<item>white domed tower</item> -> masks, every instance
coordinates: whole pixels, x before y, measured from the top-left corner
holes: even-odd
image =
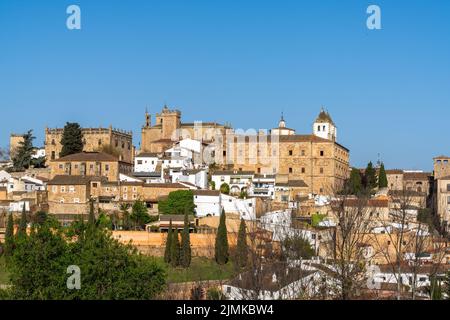
[[[335,141],[336,141],[337,137],[337,129],[331,117],[327,111],[325,111],[323,107],[322,107],[321,111],[318,116],[314,123],[313,128],[313,134],[319,137],[330,140]]]
[[[286,127],[286,121],[284,120],[284,116],[282,112],[281,118],[279,122],[278,127],[271,130],[271,134],[274,135],[295,135],[295,130]]]

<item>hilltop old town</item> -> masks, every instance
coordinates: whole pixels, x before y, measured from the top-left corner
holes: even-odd
[[[100,299],[286,300],[359,299],[435,300],[449,298],[450,249],[449,244],[450,200],[450,155],[430,155],[431,172],[385,167],[381,160],[370,162],[363,168],[352,167],[349,149],[339,140],[337,125],[326,108],[318,109],[318,116],[304,133],[297,133],[288,119],[283,114],[271,130],[237,130],[227,123],[205,122],[184,123],[181,111],[164,106],[158,114],[143,113],[140,144],[134,145],[133,132],[112,127],[85,128],[82,124],[68,122],[63,128],[45,128],[45,140],[43,146],[35,146],[32,127],[28,132],[11,133],[9,150],[5,152],[0,167],[0,298],[37,299],[83,298]],[[67,268],[73,263],[82,277],[66,288]],[[99,285],[96,279],[112,279],[113,286]]]

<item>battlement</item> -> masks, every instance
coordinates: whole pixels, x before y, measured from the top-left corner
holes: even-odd
[[[125,130],[118,128],[114,128],[111,126],[108,128],[104,128],[100,127],[96,128],[82,128],[82,133],[85,134],[112,134],[123,135],[128,137],[131,138],[133,133],[130,131]],[[46,128],[45,130],[46,134],[55,135],[59,135],[63,133],[65,129],[61,128]]]
[[[156,117],[161,117],[169,115],[175,115],[179,117],[181,117],[181,111],[180,111],[177,109],[170,109],[166,106],[165,105],[160,113],[156,113]]]

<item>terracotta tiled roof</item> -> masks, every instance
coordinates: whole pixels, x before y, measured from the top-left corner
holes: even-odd
[[[158,153],[144,152],[140,153],[135,157],[158,157]]]
[[[218,171],[214,171],[212,175],[248,175],[253,175],[254,173],[254,171],[248,171],[230,170],[220,170]]]
[[[106,153],[100,152],[80,152],[82,153],[78,153],[59,158],[60,159],[52,160],[52,161],[57,162],[61,162],[80,161],[109,161],[111,162],[118,161],[118,158],[112,155]]]
[[[404,172],[404,179],[407,180],[428,180],[428,179],[431,175],[431,173],[427,172]]]
[[[212,190],[193,190],[193,194],[195,195],[202,196],[220,196],[220,191]]]
[[[386,174],[403,174],[403,170],[399,169],[388,169],[390,170],[385,170]]]
[[[58,175],[48,182],[48,185],[85,185],[92,181],[106,181],[106,178],[102,177],[83,176],[73,175]]]
[[[308,185],[302,180],[289,180],[288,182],[282,183],[284,182],[276,183],[276,186],[296,187],[308,187]]]
[[[144,187],[165,188],[173,188],[184,189],[188,189],[187,187],[182,185],[178,183],[148,183],[144,184]]]

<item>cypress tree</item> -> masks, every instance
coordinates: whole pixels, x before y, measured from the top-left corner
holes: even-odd
[[[242,268],[246,267],[248,260],[248,247],[247,242],[246,225],[244,219],[241,219],[241,221],[238,234],[237,245],[236,262],[239,267]]]
[[[11,212],[8,217],[7,226],[5,234],[5,256],[7,256],[7,257],[11,256],[14,249],[14,227],[13,216]]]
[[[220,220],[216,236],[215,245],[215,258],[216,262],[220,265],[223,265],[227,263],[229,258],[229,249],[227,235],[226,220],[226,216],[224,210],[222,210],[222,213],[220,217]]]
[[[446,293],[448,298],[450,298],[450,271],[448,271],[444,282],[445,284],[445,289],[446,287],[445,293]]]
[[[176,229],[175,228],[172,234],[171,247],[171,259],[170,263],[172,267],[176,267],[179,266],[180,262],[180,246],[178,234],[178,230]]]
[[[190,224],[189,219],[187,211],[185,214],[184,221],[184,227],[182,233],[181,252],[180,259],[180,263],[183,268],[187,268],[190,266],[191,260],[191,256],[190,235]]]
[[[362,183],[361,174],[359,170],[355,168],[352,168],[349,184],[349,191],[350,193],[355,195],[360,193],[362,189]]]
[[[388,186],[388,182],[384,165],[384,163],[381,163],[380,170],[379,169],[378,187],[381,188],[387,188]]]
[[[369,162],[365,171],[365,188],[370,191],[377,187],[377,181],[376,172],[373,166],[372,162]]]
[[[20,221],[18,231],[18,236],[26,235],[27,225],[26,207],[26,205],[24,201],[22,212]]]
[[[88,225],[93,226],[95,225],[95,218],[94,207],[94,203],[93,199],[90,199],[89,201],[90,207],[88,219]]]
[[[170,222],[167,236],[166,243],[165,251],[164,256],[164,260],[166,263],[170,263],[171,261],[171,250],[173,234],[172,224],[172,220],[170,218]]]
[[[23,137],[23,141],[19,142],[19,146],[17,150],[14,150],[14,154],[11,154],[12,159],[13,163],[13,167],[15,171],[19,171],[30,168],[32,162],[33,146],[33,141],[35,138],[33,135],[32,130],[29,130]]]
[[[73,154],[78,153],[83,151],[83,136],[81,128],[78,123],[71,123],[67,122],[64,128],[63,135],[61,141],[62,149],[60,155],[62,157]]]

